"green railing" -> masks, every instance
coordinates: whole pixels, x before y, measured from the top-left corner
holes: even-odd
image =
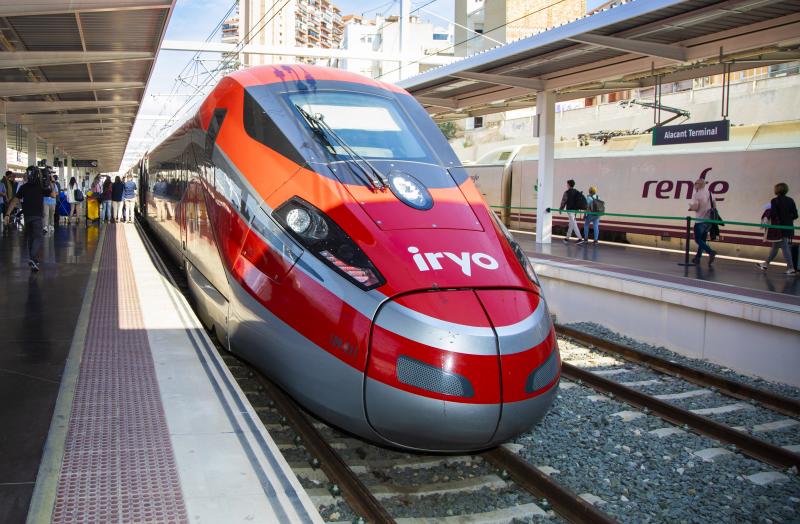
[[[685,223],[685,260],[683,265],[693,265],[689,263],[689,240],[691,239],[692,227],[692,222],[699,222],[711,224],[716,224],[720,226],[734,225],[764,229],[789,230],[800,230],[800,226],[788,226],[725,220],[699,219],[694,217],[688,216],[649,215],[618,213],[598,212],[583,210],[573,210],[554,208],[546,208],[546,212],[553,213],[574,213],[578,214],[602,216],[646,219],[680,221]],[[502,206],[489,206],[493,209],[528,210],[537,211],[536,207]]]
[[[697,219],[692,217],[684,216],[650,215],[599,212],[595,212],[584,210],[572,210],[553,208],[546,208],[546,212],[560,212],[604,216],[670,220],[685,221],[687,218],[693,221],[699,221],[709,223],[715,223],[721,225],[736,225],[763,228],[791,230],[799,230],[800,226],[787,226],[726,220]],[[491,209],[531,210],[536,212],[537,208],[533,207],[504,206],[492,205]]]

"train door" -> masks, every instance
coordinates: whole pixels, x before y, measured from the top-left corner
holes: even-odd
[[[138,167],[139,180],[137,181],[139,202],[138,202],[140,217],[147,218],[147,193],[150,189],[149,186],[148,175],[146,167],[146,157],[140,160]]]
[[[178,201],[180,232],[180,246],[184,257],[186,256],[187,240],[187,223],[190,217],[187,211],[191,206],[191,196],[188,181],[187,159],[185,152],[179,163],[179,178],[180,176],[179,186],[181,189],[179,203]]]

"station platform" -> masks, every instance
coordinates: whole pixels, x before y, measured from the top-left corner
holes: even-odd
[[[699,266],[684,267],[677,264],[684,260],[681,253],[625,246],[611,243],[587,244],[563,243],[561,238],[554,238],[552,244],[536,244],[532,235],[514,231],[515,237],[528,255],[540,278],[551,312],[555,314],[558,322],[594,322],[642,341],[666,348],[690,357],[705,359],[743,373],[800,387],[800,377],[795,371],[800,368],[800,278],[784,274],[785,266],[774,265],[766,272],[759,271],[753,262],[718,257],[710,268],[705,257]]]
[[[15,232],[0,239],[5,290],[0,299],[0,312],[7,335],[2,353],[0,422],[5,436],[0,447],[0,522],[322,522],[318,512],[220,358],[207,335],[150,246],[133,224],[86,228],[83,224],[60,228],[47,238],[42,271],[31,274],[21,253],[22,235]]]
[[[800,277],[784,275],[785,265],[772,265],[768,271],[762,272],[755,267],[755,262],[745,261],[718,256],[712,266],[708,266],[708,257],[704,256],[700,265],[686,267],[678,265],[684,261],[684,254],[672,251],[629,246],[608,242],[577,244],[573,239],[565,245],[560,237],[554,237],[552,244],[536,244],[533,235],[515,232],[515,236],[527,253],[539,259],[555,261],[590,268],[597,268],[622,274],[652,278],[696,288],[730,293],[744,297],[800,306]]]

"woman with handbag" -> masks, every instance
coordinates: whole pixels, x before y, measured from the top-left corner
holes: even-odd
[[[793,223],[798,217],[797,207],[793,199],[787,196],[789,188],[786,183],[775,184],[774,191],[776,197],[770,201],[769,218],[771,225],[789,226],[793,228]],[[760,270],[766,271],[771,261],[776,258],[778,251],[782,250],[787,266],[786,275],[796,275],[797,271],[794,268],[791,250],[791,241],[794,233],[794,229],[786,229],[768,228],[766,238],[772,245],[769,255],[765,261],[756,265]]]
[[[75,222],[78,223],[80,216],[80,210],[83,204],[85,198],[83,192],[78,183],[76,177],[71,177],[66,193],[67,199],[71,207],[70,215],[69,219],[75,218]]]

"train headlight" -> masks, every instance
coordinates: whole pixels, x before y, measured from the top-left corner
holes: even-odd
[[[385,280],[360,247],[329,217],[314,206],[298,197],[293,197],[274,211],[273,216],[300,244],[323,262],[363,289],[372,289],[383,284]]]
[[[290,229],[296,233],[301,234],[307,230],[311,224],[311,215],[304,209],[300,208],[296,208],[289,211],[286,216],[286,222]]]

